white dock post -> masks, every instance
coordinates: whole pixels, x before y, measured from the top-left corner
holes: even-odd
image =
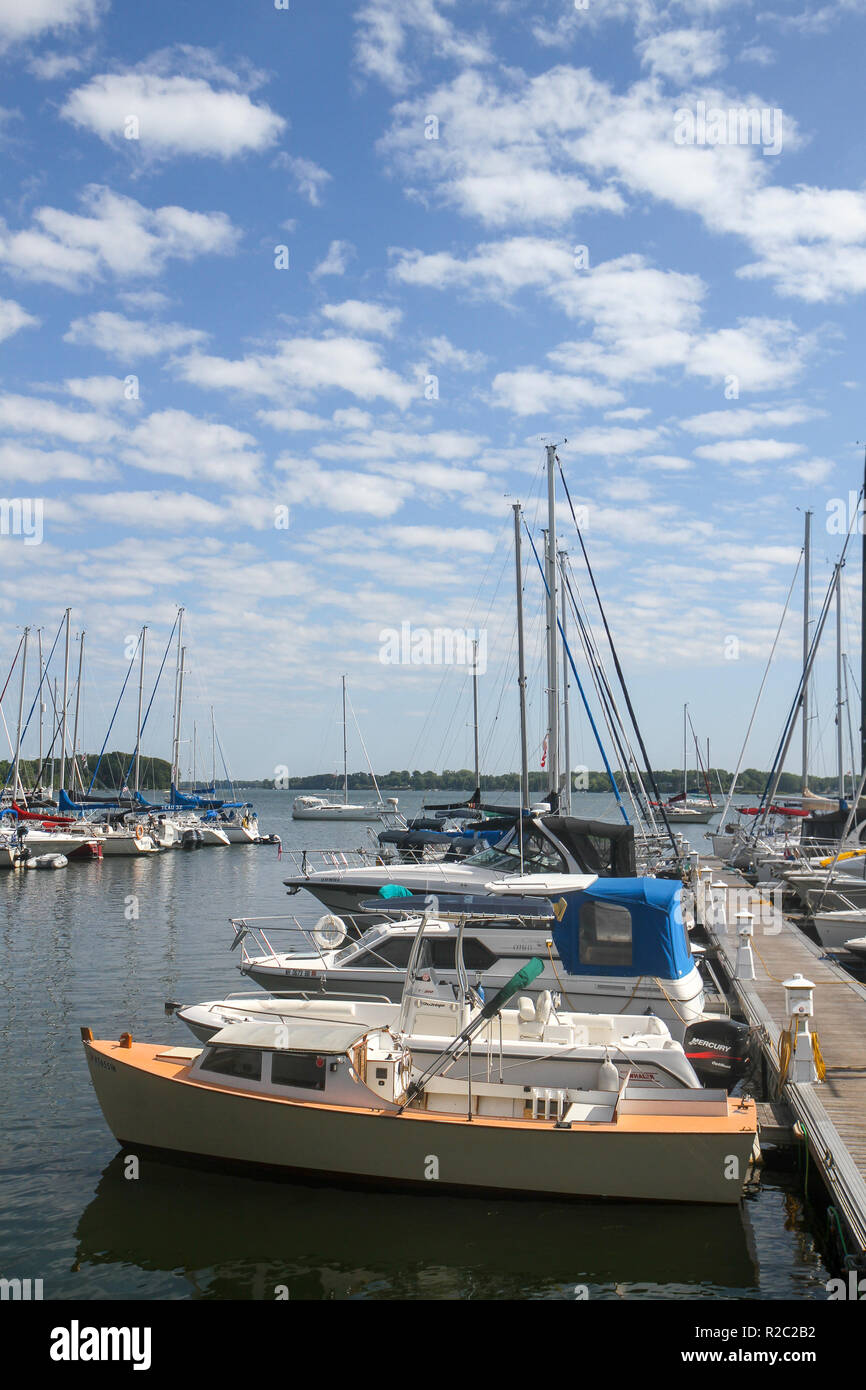
[[[754,980],[756,977],[751,942],[754,926],[752,913],[741,912],[736,914],[738,942],[734,978],[740,980]]]
[[[815,1059],[812,1035],[808,1020],[814,1016],[814,983],[798,973],[784,982],[786,1011],[791,1019],[791,1057],[786,1078],[794,1082],[816,1083],[819,1079]]]
[[[696,904],[700,921],[703,926],[709,925],[712,906],[711,886],[712,878],[712,869],[708,866],[702,866],[699,871],[698,879],[695,890]]]
[[[710,885],[713,907],[713,920],[712,925],[723,932],[727,932],[727,885],[722,881],[716,881]]]

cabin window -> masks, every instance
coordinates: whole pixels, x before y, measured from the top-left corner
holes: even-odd
[[[365,968],[369,968],[384,964],[405,969],[408,964],[411,951],[415,939],[408,937],[394,937],[366,952],[356,960],[356,964]]]
[[[199,1070],[255,1081],[261,1081],[262,1053],[255,1049],[226,1046],[215,1046],[210,1048],[200,1063]]]
[[[497,958],[484,944],[474,938],[465,938],[463,944],[463,957],[465,968],[472,970],[484,970],[494,964]],[[433,941],[429,943],[432,950],[432,964],[435,969],[455,969],[456,937],[445,940]]]
[[[590,900],[581,905],[579,919],[579,958],[581,964],[597,966],[632,966],[632,918],[628,908],[614,904]]]
[[[297,1087],[322,1091],[325,1087],[326,1069],[324,1059],[311,1054],[299,1054],[276,1052],[272,1054],[271,1073],[272,1084]]]

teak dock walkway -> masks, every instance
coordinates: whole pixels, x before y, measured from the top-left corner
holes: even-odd
[[[789,1026],[781,982],[799,972],[814,983],[814,1017],[809,1024],[818,1037],[826,1066],[826,1080],[813,1084],[786,1082],[781,1096],[799,1122],[809,1149],[810,1162],[820,1171],[844,1229],[849,1265],[866,1263],[866,990],[738,873],[711,857],[700,857],[699,867],[712,869],[712,882],[727,885],[726,929],[702,918],[700,894],[696,895],[696,909],[747,1021],[764,1032],[764,1051],[771,1076],[779,1082],[778,1044],[781,1032]],[[755,980],[737,980],[735,974],[738,940],[735,914],[746,911],[752,913]]]

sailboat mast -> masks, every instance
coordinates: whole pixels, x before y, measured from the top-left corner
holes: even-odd
[[[215,768],[215,734],[214,707],[210,706],[212,738],[212,775],[211,784],[214,789],[216,785]]]
[[[688,704],[684,703],[684,710],[683,759],[683,800],[685,801],[687,797],[687,714]]]
[[[836,677],[836,716],[838,795],[840,802],[844,800],[844,768],[842,710],[842,596],[841,582],[842,567],[841,563],[836,566]]]
[[[177,710],[177,745],[175,785],[180,782],[180,748],[181,734],[183,689],[185,669],[185,646],[180,651]]]
[[[39,757],[40,781],[42,776],[43,758],[44,715],[46,707],[43,689],[44,672],[42,638],[42,628],[37,630],[38,642],[39,680]]]
[[[517,611],[519,708],[520,712],[521,766],[520,791],[520,811],[529,807],[528,751],[526,719],[526,687],[522,579],[521,541],[520,522],[521,510],[519,502],[513,504],[514,520]]]
[[[80,789],[83,794],[84,790],[83,781],[78,770],[77,756],[78,752],[78,735],[84,652],[85,632],[81,631],[79,642],[79,658],[73,731],[72,750],[72,785],[74,790],[76,775],[78,774]]]
[[[65,650],[63,696],[61,715],[61,750],[59,788],[63,789],[65,782],[65,770],[67,739],[67,712],[70,642],[70,622],[71,608],[66,608],[65,613]]]
[[[546,445],[548,494],[548,522],[546,548],[548,664],[547,668],[548,690],[548,800],[554,813],[558,810],[560,783],[559,737],[559,711],[557,597],[558,584],[557,571],[557,549],[555,503],[555,479],[556,445]]]
[[[173,713],[172,746],[171,781],[177,786],[179,780],[178,773],[179,756],[180,722],[179,697],[183,619],[184,610],[181,606],[178,611],[178,626]]]
[[[13,786],[13,794],[17,797],[20,793],[23,798],[23,789],[20,779],[20,754],[22,734],[22,725],[27,651],[28,639],[30,628],[25,626],[23,636],[21,676],[19,694],[19,704],[14,765]]]
[[[473,651],[473,711],[474,733],[474,749],[475,789],[480,790],[479,728],[478,719],[478,697],[477,640],[473,639],[472,645]]]
[[[565,808],[568,815],[572,815],[572,786],[569,707],[569,667],[565,649],[567,641],[567,613],[568,605],[566,601],[566,552],[561,550],[559,554],[562,606],[561,622],[564,653],[563,662],[563,700],[562,707],[564,768]]]
[[[143,699],[146,635],[147,627],[144,625],[141,632],[139,684],[138,699],[137,735],[135,755],[134,789],[137,794],[140,789],[140,750],[142,730]]]
[[[805,514],[804,557],[804,609],[803,632],[803,668],[805,672],[808,661],[810,642],[809,630],[810,626],[811,558],[811,521],[813,513],[807,510]],[[804,797],[807,791],[808,778],[808,687],[804,684],[802,707],[802,788]]]
[[[863,488],[864,492],[860,520],[860,524],[863,537],[862,544],[861,639],[861,722],[860,728],[861,736],[861,767],[866,770],[866,683],[866,623],[866,451],[864,451],[864,479]]]
[[[348,804],[348,776],[347,753],[347,733],[346,710],[346,675],[342,675],[342,705],[343,739],[344,789],[344,804]]]

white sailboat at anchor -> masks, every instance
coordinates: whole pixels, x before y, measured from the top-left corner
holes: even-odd
[[[377,821],[395,813],[397,805],[397,798],[389,798],[387,802],[383,802],[375,777],[371,770],[378,798],[376,803],[350,803],[348,797],[347,726],[346,714],[346,676],[342,675],[343,772],[344,794],[342,802],[335,802],[323,797],[300,795],[293,800],[292,819],[339,822],[346,821]]]

